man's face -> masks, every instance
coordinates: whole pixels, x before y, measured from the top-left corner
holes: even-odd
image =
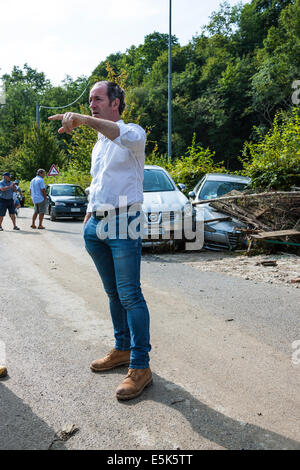
[[[11,182],[10,181],[10,177],[6,175],[4,175],[4,178],[7,183]]]
[[[114,102],[110,103],[109,99],[107,95],[107,84],[102,84],[92,88],[90,94],[90,107],[93,117],[109,120],[114,120],[113,107]]]

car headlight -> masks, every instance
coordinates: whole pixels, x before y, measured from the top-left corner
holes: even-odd
[[[191,216],[193,213],[193,208],[191,204],[189,203],[187,203],[183,208],[184,216]]]
[[[66,206],[66,204],[62,202],[55,202],[54,205],[57,206]]]
[[[204,231],[214,233],[218,230],[216,230],[208,224],[204,224]]]

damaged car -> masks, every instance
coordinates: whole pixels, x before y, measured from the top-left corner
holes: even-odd
[[[235,218],[217,210],[210,206],[209,201],[224,196],[232,191],[237,191],[241,192],[249,188],[251,182],[251,178],[235,175],[216,173],[209,173],[202,178],[195,187],[194,190],[189,193],[189,197],[192,203],[201,202],[201,204],[193,204],[197,212],[197,220],[204,222],[204,248],[218,251],[225,250],[234,250],[244,245],[244,237],[241,229],[247,226]]]

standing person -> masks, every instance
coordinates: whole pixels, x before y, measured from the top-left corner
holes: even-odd
[[[46,173],[44,169],[39,169],[37,172],[37,176],[31,180],[30,185],[30,191],[32,200],[34,204],[34,215],[33,213],[31,228],[36,229],[35,221],[39,215],[39,222],[38,229],[46,229],[42,224],[47,207],[47,200],[46,189],[45,184],[43,179],[44,179]]]
[[[14,182],[16,190],[17,191],[13,193],[13,198],[14,202],[15,212],[16,216],[18,216],[18,212],[21,206],[19,197],[20,193],[20,189],[17,184],[17,181],[19,180],[15,180]]]
[[[23,199],[23,194],[21,188],[19,186],[19,180],[15,180],[14,182],[16,187],[17,193],[17,197],[21,208],[22,205],[21,202]]]
[[[57,131],[71,133],[73,129],[83,124],[98,131],[98,140],[92,152],[90,198],[84,222],[84,237],[87,250],[93,260],[102,280],[104,288],[108,296],[115,337],[115,347],[107,356],[92,362],[91,369],[98,372],[105,371],[124,364],[129,364],[128,374],[116,390],[116,397],[122,401],[137,397],[152,381],[152,375],[149,365],[150,340],[149,325],[149,312],[140,287],[141,237],[134,239],[121,232],[121,222],[122,210],[126,210],[127,223],[136,218],[128,215],[129,207],[137,204],[141,205],[143,201],[143,178],[146,135],[144,130],[136,124],[125,124],[120,118],[125,106],[125,92],[114,82],[97,82],[90,91],[90,108],[93,116],[70,113],[52,116],[48,119],[62,120],[62,127]],[[110,235],[103,240],[98,237],[99,221],[109,215],[116,223],[116,236]],[[107,210],[108,206],[113,207],[112,211]]]
[[[2,225],[3,219],[8,209],[9,214],[13,223],[13,230],[21,230],[16,225],[16,220],[15,209],[14,204],[13,193],[17,191],[14,182],[11,182],[11,176],[9,172],[5,172],[2,174],[3,178],[0,182],[0,231],[3,231]]]

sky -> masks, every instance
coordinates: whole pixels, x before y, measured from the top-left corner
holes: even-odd
[[[96,66],[110,54],[120,51],[124,53],[129,46],[142,44],[146,35],[154,32],[169,33],[169,0],[116,0],[112,2],[101,0],[52,0],[48,1],[34,0],[10,0],[1,2],[0,9],[0,75],[11,72],[14,65],[21,67],[26,63],[31,67],[45,73],[54,85],[58,84],[68,75],[74,79],[80,76],[89,76]],[[181,45],[187,44],[201,29],[207,23],[212,12],[218,10],[221,0],[172,0],[172,34],[176,35]],[[232,5],[238,4],[238,0],[227,0]],[[242,0],[243,5],[250,0]]]

